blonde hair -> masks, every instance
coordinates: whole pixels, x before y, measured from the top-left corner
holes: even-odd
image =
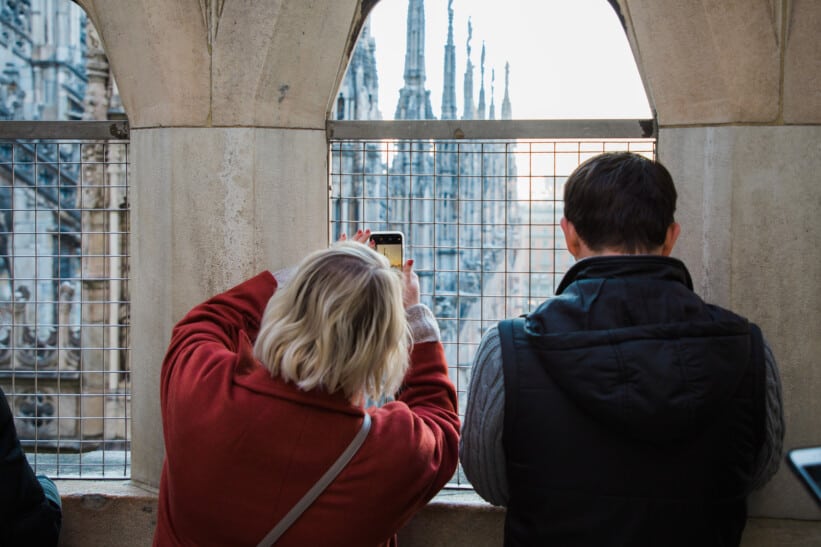
[[[361,243],[339,242],[329,248],[312,253],[302,261],[289,285],[275,293],[269,302],[263,315],[260,332],[254,345],[254,354],[269,370],[271,374],[292,382],[304,390],[323,388],[330,393],[341,391],[350,399],[361,394],[377,399],[395,394],[403,379],[408,366],[409,350],[412,340],[405,315],[400,276],[391,268],[387,259]]]

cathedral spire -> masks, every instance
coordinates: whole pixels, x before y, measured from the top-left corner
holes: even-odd
[[[430,102],[429,92],[425,88],[425,21],[424,0],[409,0],[407,15],[407,32],[404,77],[404,86],[400,91],[400,95],[394,119],[434,119]]]
[[[444,70],[442,100],[442,106],[441,119],[456,119],[457,112],[456,101],[456,87],[455,47],[453,39],[453,20],[454,12],[452,6],[453,0],[449,0],[448,5],[448,18],[449,20],[447,42],[445,46]]]
[[[466,67],[464,78],[464,106],[463,119],[470,120],[474,118],[473,87],[473,71],[474,67],[471,60],[471,47],[470,43],[472,38],[472,23],[470,18],[468,18],[468,35],[466,43],[467,54]]]
[[[423,86],[426,78],[425,71],[425,23],[424,0],[410,0],[408,5],[407,20],[406,47],[404,76],[405,86]]]
[[[505,87],[504,96],[502,104],[502,108],[501,119],[505,120],[512,119],[512,111],[511,104],[509,96],[509,79],[510,67],[509,62],[506,62],[505,67]]]
[[[479,99],[477,115],[477,119],[485,119],[486,106],[485,99],[485,89],[484,85],[485,79],[485,59],[486,53],[484,40],[482,46],[480,62],[480,84]]]
[[[491,69],[491,99],[488,119],[495,120],[495,69]]]

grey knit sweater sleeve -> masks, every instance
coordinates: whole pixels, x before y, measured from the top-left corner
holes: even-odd
[[[765,338],[764,342],[765,362],[765,434],[764,443],[757,457],[757,468],[753,478],[752,489],[758,489],[764,486],[773,476],[777,471],[782,458],[783,446],[783,441],[785,430],[781,384],[778,367],[773,353]]]
[[[437,341],[441,339],[439,327],[435,317],[431,310],[425,304],[417,304],[406,308],[406,314],[408,325],[412,333],[413,343],[419,343]]]
[[[464,471],[477,493],[490,503],[503,506],[507,504],[509,493],[502,439],[504,419],[504,386],[501,345],[497,327],[493,326],[486,331],[474,357],[460,444],[460,459]]]

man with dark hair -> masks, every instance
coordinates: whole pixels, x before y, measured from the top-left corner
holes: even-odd
[[[746,496],[771,478],[780,463],[784,429],[779,378],[775,360],[758,327],[732,312],[704,302],[693,291],[691,277],[682,261],[669,257],[681,229],[674,219],[677,194],[671,175],[662,164],[632,153],[607,153],[581,164],[566,181],[564,218],[560,220],[569,252],[577,259],[560,284],[555,295],[526,316],[502,322],[485,333],[474,360],[460,450],[463,468],[478,493],[493,504],[506,506],[505,545],[601,546],[606,545],[722,546],[739,545],[746,520]]]

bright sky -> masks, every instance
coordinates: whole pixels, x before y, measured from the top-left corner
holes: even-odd
[[[453,0],[456,59],[458,117],[463,113],[463,80],[466,63],[467,18],[472,20],[471,58],[474,65],[474,102],[478,103],[481,47],[484,40],[486,48],[486,67],[485,80],[486,102],[489,109],[491,69],[496,69],[495,95],[496,117],[500,117],[504,86],[504,64],[510,62],[510,96],[514,119],[574,118],[650,118],[651,114],[644,89],[626,37],[615,13],[606,0]],[[375,39],[379,88],[379,106],[384,119],[392,119],[403,80],[408,0],[380,0],[370,14],[371,32]],[[438,119],[441,114],[443,63],[448,21],[447,0],[426,0],[426,75],[434,113]]]

